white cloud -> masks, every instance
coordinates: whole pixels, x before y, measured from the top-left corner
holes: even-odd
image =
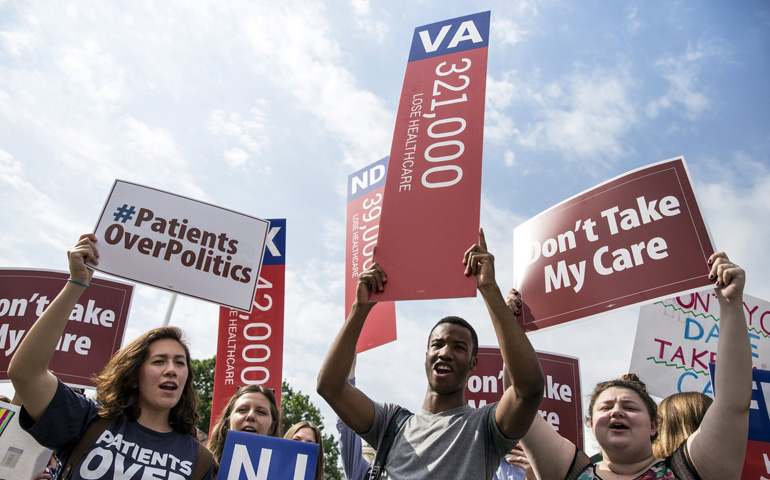
[[[561,80],[542,83],[536,70],[525,80],[509,72],[504,81],[492,81],[490,99],[492,104],[487,111],[491,114],[490,138],[498,140],[510,138],[523,147],[539,150],[557,149],[567,161],[592,157],[589,169],[608,162],[613,158],[629,153],[623,141],[624,137],[637,121],[636,108],[632,99],[634,83],[622,65],[610,70],[599,68],[592,69],[578,68],[572,75]],[[521,109],[525,104],[531,104],[534,117],[525,126],[509,120],[506,107]]]
[[[661,57],[655,64],[656,69],[669,83],[669,88],[666,93],[648,103],[645,110],[646,114],[652,118],[658,117],[663,111],[673,109],[682,109],[681,115],[690,120],[695,120],[711,107],[712,102],[706,87],[701,84],[699,76],[706,60],[720,54],[720,48],[716,45],[699,42],[695,46],[689,44],[684,54],[678,56],[668,53]]]
[[[109,53],[104,53],[102,47],[93,40],[87,40],[82,47],[62,47],[58,53],[59,59],[57,63],[61,71],[71,82],[70,89],[83,89],[90,98],[99,102],[111,103],[120,99],[123,94],[124,86],[124,70]]]
[[[633,35],[637,35],[640,31],[644,29],[646,25],[638,16],[638,8],[634,5],[629,5],[626,10],[627,12],[625,22],[624,24],[628,32]]]
[[[361,88],[355,78],[345,67],[339,45],[333,40],[329,27],[325,20],[323,7],[315,2],[307,4],[287,6],[275,4],[265,11],[246,15],[242,22],[242,29],[260,63],[269,61],[273,68],[267,72],[276,85],[291,93],[300,105],[322,122],[327,131],[339,139],[345,149],[343,160],[349,165],[359,167],[371,158],[389,151],[392,129],[393,114],[386,109],[382,100],[371,92]]]
[[[269,105],[265,100],[257,101],[258,106],[250,109],[248,118],[243,118],[241,114],[235,112],[227,113],[222,110],[215,110],[209,118],[206,125],[209,132],[216,136],[221,137],[226,146],[223,154],[225,159],[230,167],[237,168],[247,165],[252,157],[260,157],[270,144],[270,139],[265,122],[267,115],[262,111]],[[269,172],[269,167],[261,169],[261,173]]]
[[[528,37],[532,35],[531,31],[523,29],[517,24],[511,20],[503,18],[498,20],[494,15],[492,18],[491,33],[495,38],[499,42],[513,46],[515,46]]]
[[[361,34],[367,36],[365,37],[382,43],[389,31],[389,29],[386,23],[375,19],[372,13],[371,2],[368,0],[349,0],[353,11],[357,28]]]

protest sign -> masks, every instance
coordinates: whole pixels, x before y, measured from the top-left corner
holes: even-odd
[[[525,301],[520,321],[526,331],[547,327],[672,295],[709,286],[707,259],[713,252],[713,245],[697,203],[683,156],[632,171],[606,182],[559,204],[520,225],[514,232],[514,283]]]
[[[746,456],[741,477],[743,479],[765,479],[770,477],[770,371],[761,369],[753,369],[753,382],[752,399],[749,412],[749,431]]]
[[[546,387],[539,411],[540,415],[557,431],[580,448],[583,448],[583,424],[579,362],[577,358],[544,352],[536,352],[546,379]],[[503,392],[503,361],[499,347],[479,346],[477,369],[470,375],[465,391],[465,397],[471,407],[476,408],[501,400]]]
[[[216,422],[220,414],[240,385],[263,385],[274,390],[280,408],[284,327],[285,272],[286,252],[286,219],[271,219],[267,244],[256,296],[252,308],[248,313],[224,307],[220,307],[215,373],[211,414],[211,428]]]
[[[34,478],[47,467],[52,451],[42,446],[30,435],[20,427],[18,419],[19,406],[14,405],[4,402],[0,402],[0,479]]]
[[[348,188],[346,248],[345,313],[346,318],[356,297],[357,281],[358,275],[371,266],[374,250],[378,240],[379,226],[388,162],[388,156],[348,176]],[[396,340],[395,304],[391,302],[378,302],[369,313],[357,343],[356,352],[359,353]]]
[[[697,391],[713,397],[713,391],[708,365],[715,361],[719,336],[719,305],[713,288],[659,301],[641,308],[629,371],[636,372],[646,384],[649,392],[662,398],[674,393],[689,391]],[[770,363],[770,302],[744,294],[744,306],[751,347],[754,368],[766,369]]]
[[[163,191],[127,182],[116,180],[94,231],[98,239],[97,247],[101,255],[98,265],[91,265],[94,269],[149,285],[245,311],[249,310],[255,295],[269,223],[264,220]]]
[[[317,444],[236,431],[229,431],[226,439],[219,471],[218,478],[230,480],[249,480],[253,479],[270,480],[314,480],[319,448]]]
[[[89,287],[85,289],[71,313],[63,334],[49,364],[59,379],[71,386],[93,387],[92,375],[101,371],[112,355],[121,347],[131,304],[133,288],[130,284],[93,277]],[[12,356],[23,338],[37,319],[66,284],[70,273],[43,270],[21,269],[0,269],[0,342],[0,380],[8,380],[7,370]]]
[[[466,297],[475,296],[475,279],[464,275],[462,256],[469,246],[478,242],[485,89],[490,13],[484,12],[415,28],[399,106],[390,157],[378,243],[377,261],[384,269],[389,283],[383,292],[373,294],[376,300],[403,300]]]

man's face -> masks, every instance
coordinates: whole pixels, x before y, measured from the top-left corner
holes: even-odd
[[[464,389],[470,372],[476,369],[477,359],[472,354],[473,345],[470,331],[465,327],[449,323],[444,323],[437,326],[431,333],[426,354],[425,367],[430,389],[440,394],[450,394]]]

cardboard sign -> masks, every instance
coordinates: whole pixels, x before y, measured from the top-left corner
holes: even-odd
[[[583,423],[579,363],[578,358],[543,352],[536,352],[546,379],[546,388],[539,410],[540,414],[556,431],[582,449],[583,445]],[[465,391],[465,398],[473,408],[499,401],[503,393],[503,361],[499,347],[491,347],[479,346],[478,361],[476,369],[469,378]]]
[[[713,288],[660,301],[641,307],[629,372],[636,372],[646,384],[650,393],[662,398],[677,392],[697,391],[713,397],[713,391],[708,365],[715,361],[719,336],[719,305]],[[744,306],[751,347],[754,368],[767,369],[770,362],[770,302],[744,294]]]
[[[316,463],[319,449],[318,444],[272,437],[237,431],[230,431],[227,436],[218,475],[219,479],[234,480],[314,480]]]
[[[133,285],[94,277],[71,313],[66,327],[53,355],[50,365],[57,377],[70,386],[93,387],[92,375],[101,371],[110,358],[122,345],[133,293]],[[8,380],[7,370],[12,356],[23,338],[37,319],[59,293],[69,278],[69,273],[43,270],[11,269],[0,269],[0,342],[0,380]]]
[[[358,275],[371,266],[374,250],[378,240],[379,226],[388,162],[388,156],[348,176],[348,190],[346,247],[345,314],[347,319],[356,296]],[[395,312],[395,304],[391,302],[379,302],[372,309],[368,315],[357,344],[356,354],[393,341],[397,339]]]
[[[475,278],[464,276],[463,253],[478,240],[486,72],[490,13],[484,12],[428,25],[415,29],[398,111],[385,189],[385,197],[378,242],[377,262],[383,266],[389,282],[384,292],[374,295],[377,300],[403,300],[466,297],[475,296]]]
[[[684,158],[679,157],[627,173],[563,202],[517,227],[514,232],[514,282],[525,303],[520,321],[526,331],[547,327],[672,295],[709,286],[707,259],[715,251],[694,195]]]
[[[256,297],[249,313],[223,307],[220,308],[215,374],[211,415],[211,428],[240,385],[263,385],[274,390],[280,409],[284,328],[285,273],[286,251],[286,219],[271,219],[267,245]]]
[[[91,266],[97,270],[159,288],[198,298],[245,311],[249,311],[255,295],[269,225],[267,221],[163,191],[127,182],[116,180],[94,231],[98,239],[96,246],[100,253],[99,264]]]
[[[0,402],[0,479],[17,479],[34,478],[47,467],[52,451],[42,446],[30,435],[20,427],[18,419],[19,407],[5,402]]]

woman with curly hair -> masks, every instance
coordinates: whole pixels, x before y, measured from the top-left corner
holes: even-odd
[[[281,422],[274,391],[266,387],[258,385],[248,385],[240,387],[232,397],[223,411],[214,427],[210,433],[208,446],[213,454],[217,468],[220,463],[228,431],[232,430],[246,432],[275,437],[280,437]]]
[[[292,440],[318,444],[319,446],[315,476],[315,480],[324,480],[324,469],[323,440],[319,427],[309,421],[302,421],[293,425],[285,434],[283,438]]]
[[[145,478],[150,477],[175,479],[212,478],[211,454],[199,445],[195,437],[197,397],[193,387],[193,374],[189,367],[190,355],[180,330],[174,327],[157,328],[142,335],[114,354],[101,373],[96,376],[97,404],[73,392],[47,369],[71,313],[81,295],[90,283],[93,273],[86,265],[87,260],[98,264],[98,253],[94,245],[96,236],[86,233],[68,253],[70,277],[63,289],[35,323],[19,346],[9,365],[8,374],[23,404],[19,422],[40,444],[53,449],[65,466],[84,433],[100,418],[106,419],[105,428],[87,448],[70,472],[64,472],[73,479]]]
[[[602,460],[592,465],[587,455],[568,440],[562,437],[538,415],[521,442],[537,476],[540,480],[641,479],[688,479],[719,480],[740,478],[745,454],[752,386],[752,371],[751,352],[743,304],[745,272],[720,251],[708,259],[709,279],[716,282],[716,294],[720,305],[719,338],[716,360],[715,399],[699,426],[672,454],[660,459],[653,452],[653,442],[658,432],[658,420],[655,403],[649,396],[643,383],[634,375],[598,384],[591,397],[587,422],[601,448]],[[598,333],[595,337],[597,346],[613,340]]]

